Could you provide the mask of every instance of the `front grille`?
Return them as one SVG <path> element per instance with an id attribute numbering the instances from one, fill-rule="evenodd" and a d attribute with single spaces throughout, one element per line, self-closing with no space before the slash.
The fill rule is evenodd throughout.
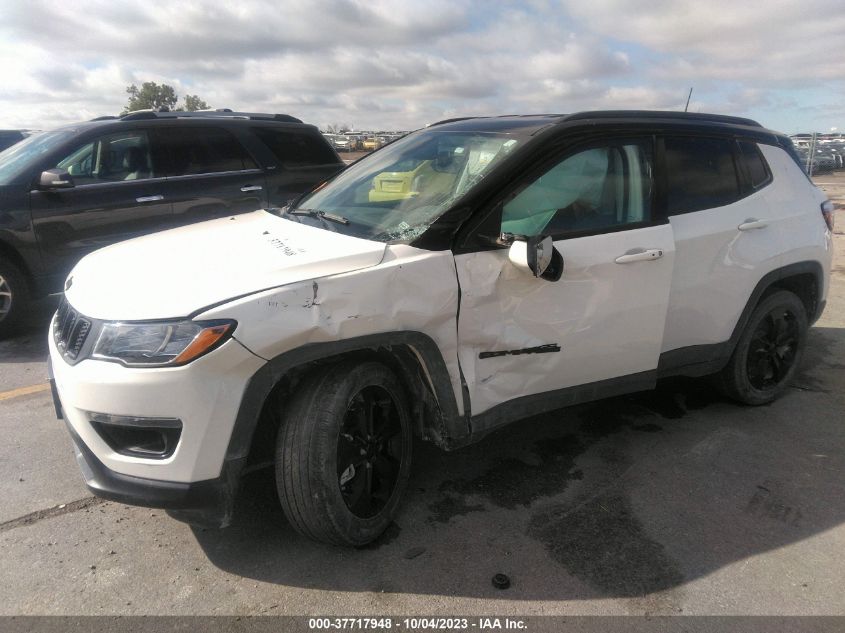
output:
<path id="1" fill-rule="evenodd" d="M 65 298 L 61 300 L 53 326 L 53 335 L 58 349 L 65 357 L 71 360 L 76 360 L 91 329 L 91 321 L 77 313 L 70 305 Z"/>

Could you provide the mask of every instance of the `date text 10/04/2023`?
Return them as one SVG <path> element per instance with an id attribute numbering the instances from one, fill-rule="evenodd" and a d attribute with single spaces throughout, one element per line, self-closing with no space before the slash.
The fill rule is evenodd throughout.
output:
<path id="1" fill-rule="evenodd" d="M 376 631 L 383 630 L 409 630 L 413 631 L 428 630 L 445 630 L 449 631 L 460 630 L 476 630 L 483 631 L 506 630 L 524 630 L 528 629 L 526 620 L 522 619 L 493 617 L 476 617 L 472 618 L 454 617 L 411 617 L 403 618 L 381 617 L 324 617 L 322 618 L 309 618 L 307 627 L 311 630 L 371 630 Z"/>

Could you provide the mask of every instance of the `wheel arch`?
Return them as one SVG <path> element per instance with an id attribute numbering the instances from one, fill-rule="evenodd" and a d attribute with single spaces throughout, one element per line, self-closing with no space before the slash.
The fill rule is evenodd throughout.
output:
<path id="1" fill-rule="evenodd" d="M 807 310 L 808 321 L 812 325 L 819 317 L 824 308 L 824 303 L 821 299 L 824 281 L 824 271 L 821 263 L 815 259 L 789 264 L 771 271 L 763 276 L 755 286 L 739 316 L 729 339 L 721 343 L 697 345 L 675 349 L 661 354 L 658 366 L 658 378 L 680 375 L 698 377 L 716 373 L 725 367 L 732 356 L 741 335 L 757 305 L 766 297 L 779 290 L 787 290 L 797 295 Z"/>
<path id="2" fill-rule="evenodd" d="M 0 257 L 7 260 L 16 266 L 23 276 L 31 293 L 34 289 L 34 279 L 31 271 L 25 260 L 15 248 L 5 240 L 0 237 Z"/>
<path id="3" fill-rule="evenodd" d="M 250 468 L 266 465 L 266 448 L 274 446 L 280 423 L 277 413 L 286 395 L 292 392 L 300 382 L 322 367 L 351 359 L 378 360 L 394 371 L 407 392 L 415 434 L 446 449 L 469 432 L 467 422 L 459 413 L 448 370 L 438 347 L 431 338 L 421 332 L 401 331 L 364 336 L 340 341 L 309 344 L 282 354 L 270 360 L 252 376 L 245 390 L 226 453 L 226 461 L 239 461 Z"/>

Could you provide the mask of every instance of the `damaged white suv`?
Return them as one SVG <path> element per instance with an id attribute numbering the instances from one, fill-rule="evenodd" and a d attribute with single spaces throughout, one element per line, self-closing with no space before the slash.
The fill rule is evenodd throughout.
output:
<path id="1" fill-rule="evenodd" d="M 717 375 L 726 393 L 742 403 L 761 404 L 777 398 L 796 370 L 810 325 L 820 315 L 828 292 L 833 208 L 798 167 L 790 140 L 747 119 L 709 115 L 649 112 L 593 112 L 573 115 L 513 116 L 445 121 L 409 135 L 361 160 L 284 210 L 272 209 L 197 224 L 117 244 L 86 256 L 71 273 L 49 339 L 57 409 L 66 420 L 88 486 L 95 494 L 122 502 L 170 509 L 179 518 L 208 525 L 228 524 L 242 474 L 259 465 L 274 465 L 280 501 L 292 526 L 312 539 L 357 546 L 377 538 L 395 513 L 410 473 L 413 435 L 450 450 L 470 443 L 509 422 L 579 402 L 650 388 L 664 375 Z"/>

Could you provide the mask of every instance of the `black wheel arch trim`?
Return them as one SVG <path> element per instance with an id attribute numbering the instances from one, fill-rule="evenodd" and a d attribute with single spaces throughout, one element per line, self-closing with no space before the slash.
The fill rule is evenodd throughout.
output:
<path id="1" fill-rule="evenodd" d="M 758 281 L 736 323 L 729 339 L 721 343 L 688 346 L 661 353 L 658 365 L 658 378 L 679 375 L 697 377 L 719 372 L 728 363 L 735 349 L 739 339 L 754 310 L 765 293 L 780 281 L 800 274 L 812 274 L 816 280 L 817 292 L 811 314 L 807 316 L 811 325 L 820 317 L 826 303 L 820 298 L 824 282 L 824 274 L 821 262 L 809 260 L 787 265 L 769 272 Z"/>
<path id="2" fill-rule="evenodd" d="M 355 352 L 389 349 L 396 346 L 406 346 L 415 351 L 442 414 L 445 436 L 438 439 L 445 447 L 468 434 L 468 424 L 465 416 L 459 413 L 451 379 L 439 347 L 428 335 L 417 331 L 396 331 L 369 335 L 337 341 L 307 344 L 279 355 L 271 359 L 251 377 L 244 392 L 226 453 L 226 461 L 243 460 L 249 455 L 254 433 L 265 402 L 273 389 L 288 372 L 308 364 Z"/>

